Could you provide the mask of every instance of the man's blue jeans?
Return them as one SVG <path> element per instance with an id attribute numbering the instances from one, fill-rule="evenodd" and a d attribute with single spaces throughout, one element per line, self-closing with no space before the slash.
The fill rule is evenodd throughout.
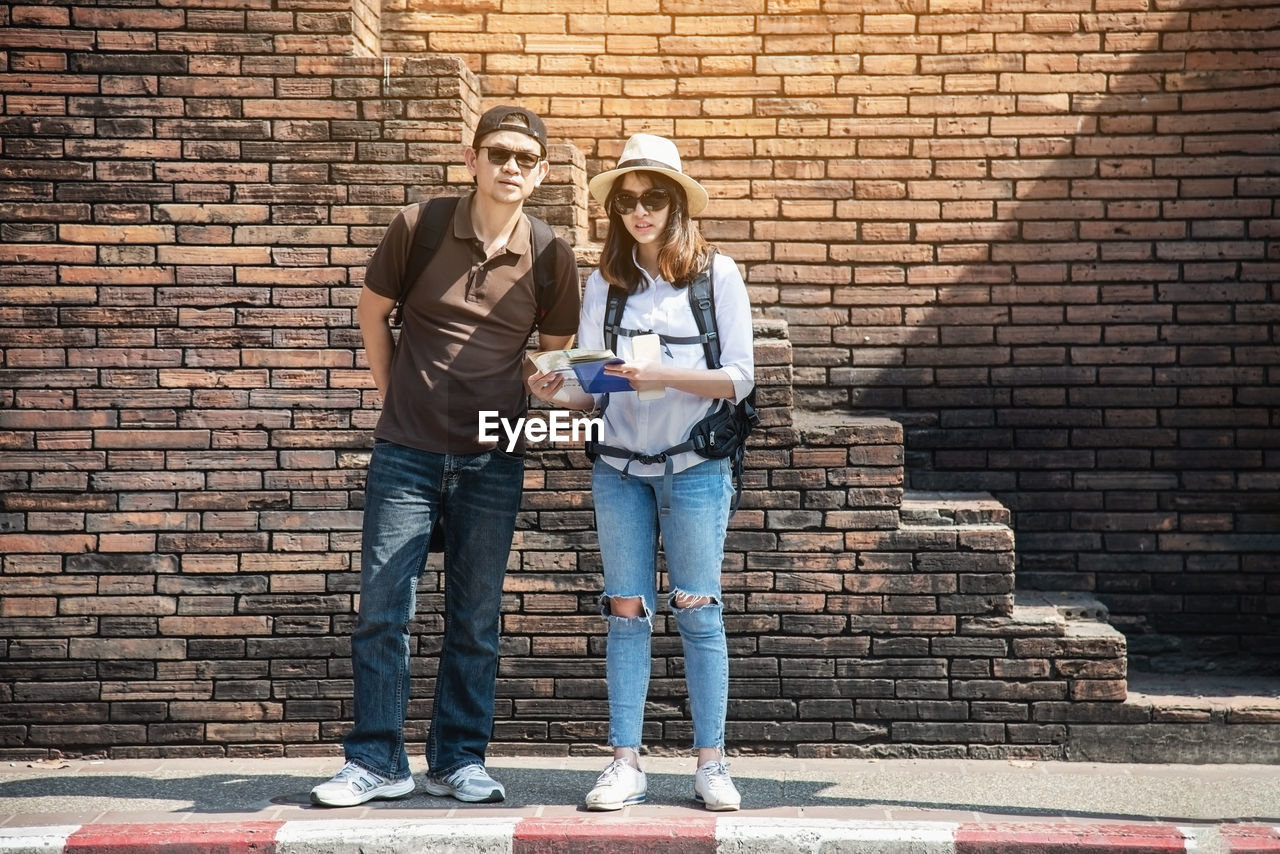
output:
<path id="1" fill-rule="evenodd" d="M 496 451 L 467 455 L 443 455 L 378 441 L 373 449 L 366 482 L 358 622 L 352 638 L 355 725 L 343 743 L 347 759 L 389 778 L 400 779 L 411 774 L 403 736 L 410 689 L 410 621 L 414 615 L 418 580 L 426 562 L 433 525 L 443 526 L 445 594 L 444 631 L 426 754 L 432 775 L 446 775 L 468 764 L 483 763 L 492 731 L 503 582 L 523 486 L 523 460 Z"/>

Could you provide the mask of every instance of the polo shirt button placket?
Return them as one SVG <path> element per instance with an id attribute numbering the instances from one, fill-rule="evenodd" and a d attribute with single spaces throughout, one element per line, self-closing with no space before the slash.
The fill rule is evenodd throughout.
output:
<path id="1" fill-rule="evenodd" d="M 487 268 L 487 261 L 482 261 L 472 265 L 468 278 L 466 288 L 466 300 L 469 302 L 481 302 L 483 298 L 483 289 L 482 280 Z"/>

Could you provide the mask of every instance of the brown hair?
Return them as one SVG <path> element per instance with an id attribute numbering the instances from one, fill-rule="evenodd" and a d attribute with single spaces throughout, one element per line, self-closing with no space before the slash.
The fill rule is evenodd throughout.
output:
<path id="1" fill-rule="evenodd" d="M 658 257 L 659 271 L 664 279 L 677 287 L 685 287 L 707 266 L 711 253 L 711 248 L 689 215 L 686 195 L 681 185 L 658 172 L 642 171 L 635 173 L 647 176 L 654 186 L 667 190 L 672 199 Z M 644 280 L 631 255 L 635 242 L 619 215 L 613 209 L 613 198 L 621 190 L 623 175 L 612 186 L 606 206 L 609 218 L 609 225 L 599 267 L 602 276 L 610 285 L 623 288 L 631 295 L 644 287 Z"/>

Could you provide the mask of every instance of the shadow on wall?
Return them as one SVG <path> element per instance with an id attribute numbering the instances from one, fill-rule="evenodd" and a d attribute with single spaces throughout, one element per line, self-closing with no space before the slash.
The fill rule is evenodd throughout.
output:
<path id="1" fill-rule="evenodd" d="M 1280 669 L 1280 395 L 1278 380 L 1280 137 L 1280 78 L 1258 25 L 1275 17 L 1246 10 L 1201 11 L 1034 16 L 1039 32 L 995 33 L 993 54 L 920 57 L 920 70 L 945 88 L 981 70 L 991 90 L 962 95 L 908 95 L 905 115 L 830 121 L 832 132 L 857 138 L 856 158 L 830 162 L 828 177 L 852 178 L 853 198 L 835 202 L 835 220 L 858 222 L 857 242 L 831 246 L 831 258 L 851 266 L 851 284 L 834 286 L 831 307 L 788 306 L 788 287 L 779 285 L 780 304 L 765 311 L 789 319 L 796 350 L 797 399 L 804 405 L 886 413 L 906 423 L 910 487 L 927 490 L 990 491 L 1013 510 L 1018 542 L 1018 584 L 1024 588 L 1093 591 L 1127 635 L 1135 667 Z M 884 136 L 912 133 L 910 151 L 886 158 Z"/>

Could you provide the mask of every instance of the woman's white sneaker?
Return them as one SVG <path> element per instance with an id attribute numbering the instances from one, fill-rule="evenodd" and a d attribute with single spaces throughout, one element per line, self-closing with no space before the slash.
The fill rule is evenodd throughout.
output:
<path id="1" fill-rule="evenodd" d="M 397 780 L 386 778 L 352 762 L 347 762 L 339 772 L 329 780 L 313 788 L 310 794 L 311 801 L 317 805 L 333 807 L 355 806 L 373 799 L 390 799 L 399 798 L 413 793 L 415 786 L 412 776 Z"/>
<path id="2" fill-rule="evenodd" d="M 644 772 L 631 765 L 622 759 L 614 759 L 599 776 L 595 785 L 585 797 L 585 805 L 588 810 L 601 811 L 620 810 L 623 806 L 644 802 L 647 790 L 647 781 Z"/>
<path id="3" fill-rule="evenodd" d="M 713 760 L 699 767 L 695 775 L 694 786 L 694 796 L 696 801 L 703 804 L 706 809 L 716 811 L 731 811 L 740 809 L 741 797 L 728 772 L 728 765 L 720 760 Z"/>

